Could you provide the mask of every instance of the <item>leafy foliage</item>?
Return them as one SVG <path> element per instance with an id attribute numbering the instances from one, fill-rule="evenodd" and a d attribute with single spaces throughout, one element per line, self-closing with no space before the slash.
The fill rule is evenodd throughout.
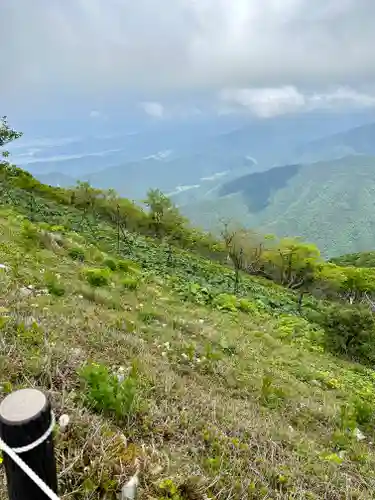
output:
<path id="1" fill-rule="evenodd" d="M 135 402 L 137 394 L 138 378 L 136 365 L 133 365 L 129 374 L 125 377 L 122 373 L 116 374 L 111 373 L 105 365 L 93 363 L 82 368 L 80 375 L 86 385 L 86 392 L 85 390 L 87 404 L 92 405 L 96 410 L 111 414 L 118 419 L 123 419 L 131 414 L 135 409 Z"/>
<path id="2" fill-rule="evenodd" d="M 95 287 L 99 287 L 108 285 L 110 281 L 110 273 L 109 271 L 105 269 L 100 269 L 90 268 L 84 270 L 84 274 L 87 280 L 90 284 L 91 285 Z"/>
<path id="3" fill-rule="evenodd" d="M 330 305 L 325 312 L 321 314 L 319 322 L 326 333 L 326 341 L 330 349 L 339 354 L 343 354 L 359 360 L 373 364 L 375 360 L 375 318 L 371 311 L 367 308 L 359 306 Z"/>

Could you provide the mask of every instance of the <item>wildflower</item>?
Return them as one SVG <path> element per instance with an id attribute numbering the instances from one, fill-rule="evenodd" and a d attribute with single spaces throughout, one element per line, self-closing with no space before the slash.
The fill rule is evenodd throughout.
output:
<path id="1" fill-rule="evenodd" d="M 63 432 L 67 429 L 68 425 L 69 425 L 70 419 L 69 415 L 65 414 L 64 414 L 60 416 L 59 421 L 60 430 Z"/>
<path id="2" fill-rule="evenodd" d="M 137 497 L 137 493 L 139 482 L 138 475 L 137 473 L 122 487 L 121 494 L 121 500 L 135 500 Z"/>
<path id="3" fill-rule="evenodd" d="M 366 437 L 360 430 L 361 429 L 355 428 L 353 432 L 353 435 L 358 439 L 356 440 L 361 441 L 367 438 Z"/>

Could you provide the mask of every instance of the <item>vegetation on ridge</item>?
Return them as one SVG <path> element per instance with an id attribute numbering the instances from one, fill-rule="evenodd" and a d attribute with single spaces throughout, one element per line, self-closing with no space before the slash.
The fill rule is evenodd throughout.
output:
<path id="1" fill-rule="evenodd" d="M 68 413 L 71 423 L 54 431 L 61 497 L 82 499 L 116 498 L 123 483 L 139 470 L 141 498 L 185 500 L 202 499 L 371 499 L 375 485 L 374 381 L 375 329 L 373 314 L 367 304 L 373 293 L 373 270 L 339 266 L 321 259 L 315 246 L 296 240 L 261 236 L 226 226 L 221 242 L 190 228 L 159 192 L 150 202 L 150 212 L 144 212 L 127 200 L 106 196 L 83 183 L 73 191 L 46 187 L 21 170 L 3 164 L 0 217 L 0 322 L 2 345 L 0 353 L 0 395 L 31 384 L 49 391 L 57 417 Z M 0 497 L 5 497 L 4 480 L 0 486 Z"/>

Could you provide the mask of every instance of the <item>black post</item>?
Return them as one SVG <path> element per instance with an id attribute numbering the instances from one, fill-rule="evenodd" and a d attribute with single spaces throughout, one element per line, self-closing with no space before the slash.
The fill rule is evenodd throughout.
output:
<path id="1" fill-rule="evenodd" d="M 21 389 L 8 395 L 0 404 L 0 437 L 9 447 L 15 449 L 19 457 L 57 494 L 57 477 L 53 443 L 51 428 L 52 422 L 51 406 L 46 396 L 41 391 L 34 389 Z M 9 500 L 47 500 L 48 498 L 45 494 L 5 452 L 4 454 L 4 463 L 6 472 Z M 39 443 L 35 443 L 45 434 L 47 438 Z M 29 450 L 21 450 L 29 446 Z"/>

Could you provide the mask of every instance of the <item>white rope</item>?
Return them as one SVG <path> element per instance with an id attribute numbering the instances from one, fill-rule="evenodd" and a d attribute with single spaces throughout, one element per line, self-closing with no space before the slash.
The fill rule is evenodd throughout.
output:
<path id="1" fill-rule="evenodd" d="M 22 447 L 12 448 L 13 451 L 18 454 L 27 452 L 35 448 L 48 439 L 54 428 L 55 424 L 55 418 L 53 412 L 51 414 L 51 421 L 50 425 L 43 435 L 33 442 L 29 444 Z"/>
<path id="2" fill-rule="evenodd" d="M 39 438 L 32 443 L 23 447 L 17 448 L 10 448 L 0 437 L 0 449 L 4 451 L 42 491 L 52 500 L 61 500 L 52 489 L 16 454 L 19 453 L 29 451 L 33 449 L 47 439 L 51 433 L 53 429 L 55 421 L 53 414 L 52 413 L 51 424 L 45 433 Z"/>

